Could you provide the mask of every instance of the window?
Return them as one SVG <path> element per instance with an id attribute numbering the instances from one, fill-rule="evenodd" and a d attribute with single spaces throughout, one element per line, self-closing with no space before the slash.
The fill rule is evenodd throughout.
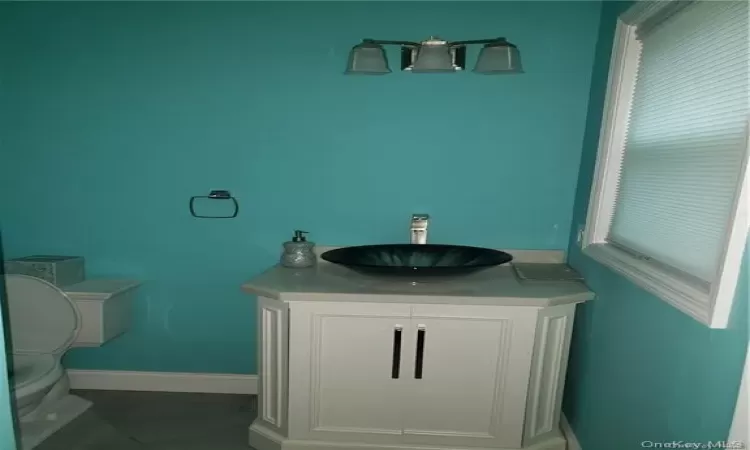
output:
<path id="1" fill-rule="evenodd" d="M 748 231 L 748 132 L 749 128 L 748 53 L 748 3 L 744 1 L 645 1 L 637 3 L 620 17 L 614 45 L 595 177 L 583 241 L 584 253 L 605 264 L 697 320 L 714 328 L 726 328 Z"/>

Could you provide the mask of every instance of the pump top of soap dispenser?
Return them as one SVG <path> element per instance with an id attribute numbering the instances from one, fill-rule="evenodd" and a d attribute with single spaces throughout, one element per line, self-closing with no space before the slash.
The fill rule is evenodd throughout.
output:
<path id="1" fill-rule="evenodd" d="M 306 238 L 304 235 L 310 232 L 299 230 L 295 230 L 294 232 L 294 236 L 292 240 L 294 242 L 306 242 Z"/>

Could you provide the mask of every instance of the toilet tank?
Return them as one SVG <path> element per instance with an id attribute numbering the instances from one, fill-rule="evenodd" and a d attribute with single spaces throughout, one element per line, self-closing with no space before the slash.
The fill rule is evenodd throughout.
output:
<path id="1" fill-rule="evenodd" d="M 81 314 L 81 325 L 79 334 L 72 346 L 99 346 L 116 337 L 126 332 L 131 326 L 133 304 L 137 288 L 141 282 L 132 280 L 90 279 L 80 283 L 62 288 L 78 308 Z"/>
<path id="2" fill-rule="evenodd" d="M 33 255 L 9 260 L 4 262 L 5 273 L 10 274 L 19 274 L 26 275 L 42 279 L 59 287 L 70 285 L 82 282 L 85 278 L 85 262 L 83 257 L 75 256 L 49 255 Z"/>

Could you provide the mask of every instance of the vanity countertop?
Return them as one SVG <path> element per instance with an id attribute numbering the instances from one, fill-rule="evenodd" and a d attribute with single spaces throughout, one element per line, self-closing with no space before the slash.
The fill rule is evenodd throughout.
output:
<path id="1" fill-rule="evenodd" d="M 428 279 L 415 283 L 403 278 L 368 276 L 334 264 L 323 262 L 312 268 L 294 269 L 276 266 L 243 284 L 242 289 L 248 293 L 283 301 L 373 302 L 513 306 L 526 306 L 541 307 L 584 302 L 593 298 L 593 294 L 581 281 L 535 281 L 519 279 L 511 265 L 504 265 L 460 277 Z"/>

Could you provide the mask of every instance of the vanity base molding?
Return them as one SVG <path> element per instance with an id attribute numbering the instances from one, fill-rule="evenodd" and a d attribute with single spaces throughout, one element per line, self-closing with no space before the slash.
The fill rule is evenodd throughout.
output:
<path id="1" fill-rule="evenodd" d="M 351 442 L 342 442 L 299 440 L 287 439 L 275 432 L 256 422 L 249 429 L 249 445 L 257 450 L 519 450 L 510 448 L 465 447 L 426 445 L 382 445 Z M 530 446 L 524 447 L 520 450 L 566 450 L 566 441 L 561 432 L 556 430 L 543 440 Z"/>

